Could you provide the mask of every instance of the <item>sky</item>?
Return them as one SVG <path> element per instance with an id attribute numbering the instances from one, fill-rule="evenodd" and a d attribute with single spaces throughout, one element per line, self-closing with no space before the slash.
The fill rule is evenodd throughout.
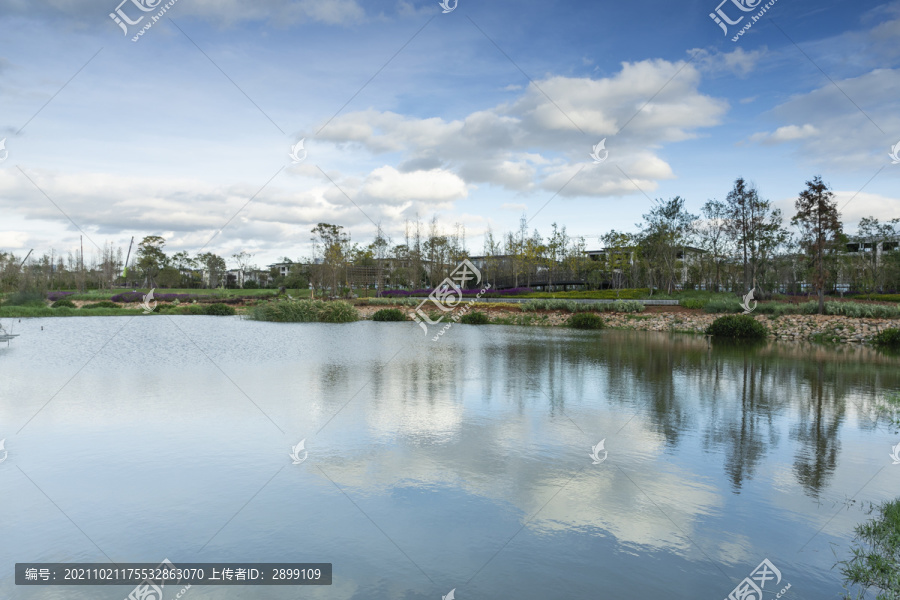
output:
<path id="1" fill-rule="evenodd" d="M 848 233 L 862 217 L 900 218 L 900 166 L 889 156 L 900 137 L 900 2 L 814 0 L 737 0 L 533 2 L 446 0 L 447 12 L 437 1 L 255 0 L 0 0 L 0 140 L 0 252 L 74 253 L 82 236 L 88 258 L 107 242 L 126 249 L 132 236 L 162 235 L 167 253 L 211 251 L 228 258 L 244 250 L 260 267 L 286 256 L 298 261 L 309 257 L 311 230 L 320 221 L 343 226 L 358 244 L 370 243 L 379 227 L 397 244 L 403 243 L 407 221 L 436 219 L 444 234 L 464 226 L 469 253 L 481 254 L 485 231 L 501 234 L 518 229 L 520 217 L 546 237 L 554 222 L 595 249 L 610 229 L 633 231 L 656 200 L 682 196 L 693 214 L 709 199 L 723 200 L 738 176 L 749 180 L 789 219 L 805 182 L 819 174 L 835 193 Z M 733 23 L 725 31 L 709 16 L 718 9 Z"/>

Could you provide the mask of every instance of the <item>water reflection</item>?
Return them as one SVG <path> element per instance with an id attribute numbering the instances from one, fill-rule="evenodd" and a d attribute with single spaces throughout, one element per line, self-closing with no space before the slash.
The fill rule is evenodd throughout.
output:
<path id="1" fill-rule="evenodd" d="M 899 472 L 887 469 L 867 484 L 889 459 L 879 398 L 900 387 L 900 360 L 863 348 L 826 348 L 804 344 L 709 345 L 703 337 L 614 331 L 591 333 L 525 328 L 457 326 L 434 345 L 414 327 L 385 323 L 358 323 L 346 326 L 262 324 L 226 319 L 183 318 L 172 328 L 166 319 L 137 319 L 104 348 L 117 322 L 95 319 L 44 320 L 46 337 L 22 336 L 12 352 L 0 353 L 0 438 L 7 437 L 12 459 L 0 467 L 0 539 L 12 541 L 0 550 L 0 594 L 12 595 L 9 566 L 16 560 L 95 559 L 95 550 L 12 465 L 27 473 L 107 552 L 125 560 L 280 560 L 297 555 L 336 563 L 336 586 L 307 592 L 314 598 L 429 598 L 469 581 L 466 597 L 588 597 L 601 589 L 616 597 L 722 597 L 766 555 L 809 597 L 828 597 L 838 590 L 831 554 L 797 558 L 798 547 L 822 528 L 821 544 L 844 540 L 862 515 L 836 512 L 839 502 L 865 487 L 865 500 L 894 495 Z M 287 450 L 304 438 L 310 459 L 293 469 Z M 605 438 L 609 460 L 592 466 L 590 447 Z M 191 591 L 202 597 L 239 598 L 244 592 L 222 589 Z M 64 389 L 18 437 L 14 432 L 60 389 Z M 286 598 L 288 590 L 260 589 L 253 597 Z M 64 597 L 115 597 L 107 593 L 67 592 Z M 16 590 L 18 598 L 49 597 L 30 590 Z M 220 534 L 201 552 L 198 548 L 226 523 Z"/>

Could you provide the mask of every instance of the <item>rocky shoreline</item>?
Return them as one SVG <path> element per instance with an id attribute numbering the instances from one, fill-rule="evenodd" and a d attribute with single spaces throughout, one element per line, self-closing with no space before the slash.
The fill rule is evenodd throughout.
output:
<path id="1" fill-rule="evenodd" d="M 868 343 L 879 331 L 889 328 L 900 328 L 900 320 L 892 319 L 859 318 L 825 315 L 786 315 L 774 318 L 767 315 L 753 315 L 755 319 L 766 327 L 773 339 L 792 341 L 813 341 L 833 343 L 860 344 Z M 713 321 L 722 315 L 677 307 L 653 307 L 642 313 L 599 313 L 607 327 L 614 329 L 702 334 Z M 498 320 L 504 323 L 538 326 L 564 326 L 572 313 L 561 311 L 548 311 L 528 312 L 517 309 L 479 306 L 478 310 L 487 313 L 494 322 Z M 362 319 L 370 319 L 373 313 L 387 307 L 363 305 L 356 306 Z M 390 306 L 401 310 L 411 317 L 414 311 L 412 307 Z"/>

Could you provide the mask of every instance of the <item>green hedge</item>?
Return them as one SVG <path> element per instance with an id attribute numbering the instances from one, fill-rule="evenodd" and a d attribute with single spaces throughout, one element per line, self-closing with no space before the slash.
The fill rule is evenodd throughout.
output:
<path id="1" fill-rule="evenodd" d="M 7 295 L 1 305 L 10 307 L 14 306 L 23 307 L 28 307 L 37 308 L 46 307 L 44 294 L 39 292 L 25 291 L 20 291 Z"/>
<path id="2" fill-rule="evenodd" d="M 262 303 L 251 308 L 247 314 L 248 318 L 255 320 L 279 322 L 312 322 L 345 323 L 359 320 L 359 314 L 353 305 L 344 301 L 298 300 L 283 300 L 272 302 Z"/>
<path id="3" fill-rule="evenodd" d="M 398 309 L 381 309 L 373 314 L 372 319 L 374 321 L 394 322 L 401 321 L 406 321 L 408 320 L 405 314 Z"/>
<path id="4" fill-rule="evenodd" d="M 231 316 L 237 314 L 233 307 L 223 303 L 213 303 L 205 306 L 204 305 L 203 314 L 214 316 Z"/>
<path id="5" fill-rule="evenodd" d="M 530 300 L 520 305 L 523 311 L 531 312 L 545 310 L 565 311 L 575 313 L 598 311 L 613 312 L 644 312 L 645 306 L 642 302 L 634 300 L 619 300 L 609 303 L 588 303 L 576 302 L 571 300 L 551 299 L 539 299 L 537 300 Z"/>
<path id="6" fill-rule="evenodd" d="M 568 326 L 573 328 L 591 330 L 602 329 L 605 325 L 604 321 L 597 315 L 592 313 L 578 313 L 570 317 L 567 323 Z"/>
<path id="7" fill-rule="evenodd" d="M 697 298 L 683 298 L 679 300 L 679 305 L 685 308 L 692 309 L 704 309 L 709 301 Z"/>
<path id="8" fill-rule="evenodd" d="M 64 298 L 56 301 L 51 304 L 51 308 L 76 308 L 76 305 L 69 299 Z"/>
<path id="9" fill-rule="evenodd" d="M 353 305 L 344 301 L 332 301 L 324 302 L 325 306 L 320 310 L 318 315 L 319 321 L 327 323 L 344 323 L 353 322 L 359 320 L 359 313 Z"/>
<path id="10" fill-rule="evenodd" d="M 706 330 L 706 334 L 716 337 L 739 339 L 765 339 L 768 334 L 767 328 L 752 317 L 748 315 L 728 315 L 717 318 Z"/>
<path id="11" fill-rule="evenodd" d="M 483 312 L 474 311 L 464 314 L 460 319 L 460 323 L 474 325 L 479 325 L 488 324 L 490 321 L 489 317 Z"/>
<path id="12" fill-rule="evenodd" d="M 116 309 L 121 308 L 121 305 L 110 301 L 99 301 L 101 302 L 89 303 L 82 305 L 81 309 Z"/>

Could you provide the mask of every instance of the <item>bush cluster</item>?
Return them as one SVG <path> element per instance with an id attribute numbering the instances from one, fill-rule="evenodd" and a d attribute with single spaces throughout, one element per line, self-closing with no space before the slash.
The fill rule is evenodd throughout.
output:
<path id="1" fill-rule="evenodd" d="M 766 338 L 768 334 L 767 328 L 749 315 L 728 315 L 717 318 L 706 330 L 706 334 L 716 337 L 738 339 L 757 340 Z"/>
<path id="2" fill-rule="evenodd" d="M 692 309 L 704 309 L 709 301 L 698 298 L 683 298 L 679 300 L 679 305 L 685 308 Z"/>
<path id="3" fill-rule="evenodd" d="M 318 316 L 319 322 L 332 323 L 344 323 L 353 322 L 359 320 L 359 313 L 353 305 L 344 301 L 332 301 L 330 302 L 325 302 L 323 307 L 319 311 Z"/>
<path id="4" fill-rule="evenodd" d="M 5 306 L 34 307 L 36 308 L 45 307 L 44 297 L 43 293 L 31 291 L 19 291 L 8 295 L 1 304 Z"/>
<path id="5" fill-rule="evenodd" d="M 882 330 L 872 338 L 872 344 L 881 347 L 896 349 L 900 349 L 900 329 L 894 328 Z"/>
<path id="6" fill-rule="evenodd" d="M 235 308 L 223 303 L 212 303 L 203 307 L 203 314 L 214 316 L 231 316 L 236 314 Z"/>
<path id="7" fill-rule="evenodd" d="M 114 309 L 121 308 L 121 305 L 113 302 L 104 300 L 99 302 L 89 303 L 82 305 L 81 309 Z"/>
<path id="8" fill-rule="evenodd" d="M 285 300 L 262 303 L 252 307 L 247 314 L 250 319 L 263 321 L 280 322 L 317 322 L 340 323 L 350 322 L 358 320 L 360 314 L 350 303 L 343 301 L 335 301 L 307 300 Z"/>
<path id="9" fill-rule="evenodd" d="M 392 322 L 401 321 L 406 321 L 407 319 L 406 315 L 398 309 L 388 308 L 390 309 L 382 309 L 374 313 L 372 317 L 372 321 L 388 321 Z"/>
<path id="10" fill-rule="evenodd" d="M 76 308 L 76 305 L 70 300 L 65 298 L 61 298 L 52 303 L 51 308 Z"/>
<path id="11" fill-rule="evenodd" d="M 602 329 L 605 325 L 602 319 L 598 315 L 591 313 L 578 313 L 570 317 L 567 323 L 569 327 L 580 329 L 591 330 Z"/>
<path id="12" fill-rule="evenodd" d="M 575 313 L 598 311 L 613 312 L 644 312 L 645 306 L 642 302 L 635 300 L 619 300 L 609 303 L 601 303 L 603 304 L 576 302 L 572 300 L 550 299 L 538 299 L 536 300 L 530 300 L 520 305 L 522 310 L 531 312 L 543 310 L 548 310 L 565 311 Z"/>
<path id="13" fill-rule="evenodd" d="M 488 324 L 490 320 L 487 314 L 479 311 L 465 313 L 460 319 L 460 323 L 474 325 L 479 325 Z"/>

